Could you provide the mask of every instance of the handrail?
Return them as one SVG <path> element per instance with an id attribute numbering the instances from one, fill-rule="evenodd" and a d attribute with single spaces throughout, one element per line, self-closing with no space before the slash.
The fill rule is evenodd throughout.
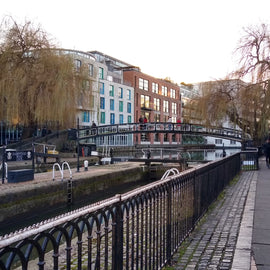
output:
<path id="1" fill-rule="evenodd" d="M 64 175 L 64 166 L 66 165 L 68 168 L 70 175 L 70 179 L 72 179 L 72 172 L 68 163 L 69 162 L 64 161 L 62 164 L 62 166 L 61 168 L 59 163 L 54 163 L 53 166 L 53 179 L 52 179 L 54 182 L 55 178 L 55 166 L 57 166 L 58 167 L 61 174 L 61 181 L 63 181 Z"/>
<path id="2" fill-rule="evenodd" d="M 213 136 L 235 140 L 237 141 L 250 140 L 251 138 L 250 134 L 246 133 L 241 130 L 219 127 L 210 127 L 199 124 L 180 123 L 156 122 L 147 122 L 147 129 L 142 129 L 140 123 L 129 123 L 110 125 L 101 125 L 94 128 L 88 127 L 80 128 L 78 140 L 100 136 L 109 136 L 117 134 L 147 133 L 163 133 L 196 134 L 204 136 Z"/>
<path id="3" fill-rule="evenodd" d="M 64 165 L 68 165 L 67 166 L 69 170 L 70 175 L 70 179 L 72 179 L 72 172 L 68 163 L 69 162 L 64 161 L 62 164 L 62 173 L 64 170 Z"/>
<path id="4" fill-rule="evenodd" d="M 174 173 L 172 174 L 175 175 L 180 174 L 179 170 L 176 168 L 172 168 L 168 170 L 163 174 L 163 175 L 161 179 L 162 180 L 166 179 L 170 174 L 170 173 Z"/>
<path id="5" fill-rule="evenodd" d="M 53 182 L 55 179 L 54 175 L 55 177 L 55 166 L 58 166 L 59 170 L 61 174 L 61 179 L 63 182 L 63 172 L 59 164 L 60 163 L 54 163 L 53 166 L 53 180 L 52 178 Z"/>

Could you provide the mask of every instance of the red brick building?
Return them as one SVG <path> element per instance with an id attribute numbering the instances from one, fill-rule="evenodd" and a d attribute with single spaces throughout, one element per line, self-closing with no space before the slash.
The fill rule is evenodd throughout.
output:
<path id="1" fill-rule="evenodd" d="M 133 68 L 129 69 L 123 70 L 123 75 L 124 83 L 129 84 L 134 88 L 134 118 L 135 122 L 139 122 L 139 117 L 146 117 L 148 122 L 170 122 L 176 123 L 178 119 L 181 119 L 181 101 L 180 86 L 167 80 L 152 77 L 143 73 L 137 68 Z M 144 140 L 152 144 L 175 143 L 180 143 L 180 136 L 175 134 L 152 134 L 146 139 L 139 136 L 136 139 L 138 144 L 139 143 Z"/>

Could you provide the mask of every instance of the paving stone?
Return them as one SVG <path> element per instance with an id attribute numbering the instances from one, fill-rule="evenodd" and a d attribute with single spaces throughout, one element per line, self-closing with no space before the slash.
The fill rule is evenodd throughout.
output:
<path id="1" fill-rule="evenodd" d="M 173 264 L 174 269 L 181 265 L 182 269 L 188 270 L 191 269 L 196 270 L 200 269 L 215 270 L 220 269 L 227 270 L 231 268 L 238 235 L 247 195 L 251 181 L 251 177 L 244 177 L 240 176 L 239 181 L 233 185 L 228 186 L 225 190 L 225 196 L 217 202 L 215 207 L 207 215 L 204 222 L 200 227 L 194 230 L 189 238 L 193 240 L 193 243 L 188 244 L 184 256 L 182 256 L 174 266 Z M 193 255 L 192 259 L 185 265 L 187 254 L 189 258 L 192 253 Z M 175 257 L 180 256 L 175 253 Z M 247 172 L 251 174 L 253 172 Z"/>

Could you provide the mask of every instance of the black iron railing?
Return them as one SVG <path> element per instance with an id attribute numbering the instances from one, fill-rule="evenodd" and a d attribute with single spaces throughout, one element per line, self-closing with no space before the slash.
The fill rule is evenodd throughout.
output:
<path id="1" fill-rule="evenodd" d="M 202 165 L 196 168 L 174 175 L 124 194 L 116 196 L 110 199 L 77 210 L 63 216 L 34 225 L 19 232 L 0 238 L 0 269 L 38 269 L 160 269 L 171 260 L 173 254 L 193 229 L 196 224 L 207 210 L 210 205 L 224 188 L 239 172 L 241 168 L 241 160 L 239 153 L 217 161 Z"/>
<path id="2" fill-rule="evenodd" d="M 197 135 L 206 136 L 212 136 L 221 138 L 234 140 L 239 142 L 248 141 L 251 139 L 250 135 L 240 130 L 220 127 L 207 127 L 196 124 L 183 123 L 181 124 L 177 123 L 150 122 L 143 124 L 135 123 L 131 123 L 108 125 L 103 125 L 92 128 L 90 127 L 78 128 L 78 139 L 81 140 L 88 138 L 93 138 L 103 136 L 108 136 L 120 134 L 125 134 L 148 133 L 172 133 Z"/>
<path id="3" fill-rule="evenodd" d="M 241 152 L 241 165 L 242 165 L 241 169 L 244 170 L 258 170 L 259 168 L 259 153 L 257 147 L 256 149 L 244 151 Z"/>

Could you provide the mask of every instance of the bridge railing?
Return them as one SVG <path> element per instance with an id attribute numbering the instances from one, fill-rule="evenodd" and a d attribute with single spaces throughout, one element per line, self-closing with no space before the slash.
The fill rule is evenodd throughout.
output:
<path id="1" fill-rule="evenodd" d="M 190 134 L 206 136 L 214 136 L 226 138 L 239 141 L 246 140 L 250 140 L 250 136 L 240 130 L 227 128 L 209 127 L 205 127 L 201 125 L 195 124 L 184 123 L 180 124 L 178 123 L 162 122 L 151 122 L 142 124 L 138 123 L 131 123 L 110 125 L 106 125 L 100 126 L 93 128 L 85 128 L 79 129 L 79 139 L 83 139 L 88 138 L 99 136 L 107 136 L 120 134 L 141 133 L 171 133 Z"/>
<path id="2" fill-rule="evenodd" d="M 255 149 L 250 149 L 245 151 L 241 151 L 240 157 L 241 159 L 241 169 L 244 170 L 258 170 L 259 168 L 259 152 L 257 148 L 253 148 Z"/>
<path id="3" fill-rule="evenodd" d="M 25 269 L 84 269 L 160 269 L 171 260 L 173 254 L 189 234 L 210 205 L 229 182 L 237 175 L 241 168 L 240 153 L 233 155 L 166 178 L 134 190 L 77 210 L 57 218 L 45 221 L 15 233 L 0 238 L 0 269 L 12 269 L 18 267 Z"/>

